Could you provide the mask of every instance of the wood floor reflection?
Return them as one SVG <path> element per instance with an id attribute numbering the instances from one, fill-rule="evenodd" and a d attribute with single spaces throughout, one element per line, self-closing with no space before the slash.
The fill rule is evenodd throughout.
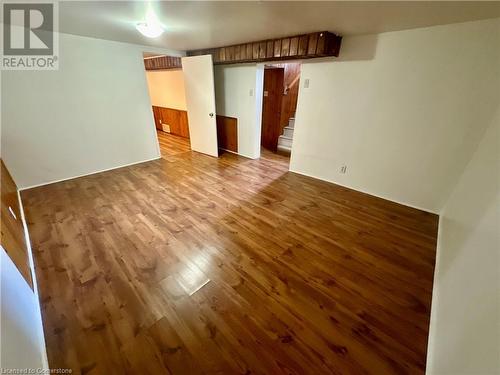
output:
<path id="1" fill-rule="evenodd" d="M 162 159 L 24 191 L 22 195 L 29 224 L 42 303 L 42 311 L 50 367 L 71 367 L 76 374 L 383 374 L 424 374 L 437 230 L 437 216 L 287 171 L 289 158 L 265 152 L 258 161 L 227 153 L 215 158 L 190 151 L 188 140 L 160 133 Z"/>

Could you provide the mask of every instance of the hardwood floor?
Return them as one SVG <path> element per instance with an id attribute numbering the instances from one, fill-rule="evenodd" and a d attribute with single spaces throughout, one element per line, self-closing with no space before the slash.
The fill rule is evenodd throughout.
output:
<path id="1" fill-rule="evenodd" d="M 175 156 L 187 152 L 191 152 L 190 144 L 190 140 L 187 138 L 171 135 L 165 132 L 157 130 L 158 141 L 160 146 L 160 150 L 162 157 L 169 161 L 169 156 Z"/>
<path id="2" fill-rule="evenodd" d="M 437 230 L 437 216 L 287 171 L 288 158 L 265 152 L 260 160 L 251 160 L 227 153 L 215 158 L 192 152 L 183 139 L 161 134 L 162 159 L 24 191 L 23 195 L 35 258 L 50 367 L 73 368 L 73 373 L 98 374 L 424 374 Z"/>

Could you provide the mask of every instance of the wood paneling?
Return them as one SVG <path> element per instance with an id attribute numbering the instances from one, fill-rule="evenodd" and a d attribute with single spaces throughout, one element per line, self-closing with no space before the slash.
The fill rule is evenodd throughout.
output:
<path id="1" fill-rule="evenodd" d="M 309 35 L 308 48 L 308 55 L 314 56 L 316 53 L 316 49 L 317 45 L 318 37 L 319 34 L 315 33 Z"/>
<path id="2" fill-rule="evenodd" d="M 340 49 L 341 41 L 341 37 L 329 32 L 324 32 L 306 34 L 283 38 L 247 43 L 234 46 L 229 46 L 191 51 L 186 52 L 189 56 L 212 54 L 214 64 L 228 64 L 246 62 L 252 62 L 276 60 L 297 59 L 331 56 L 338 56 Z M 240 53 L 235 53 L 239 49 Z"/>
<path id="3" fill-rule="evenodd" d="M 290 40 L 289 38 L 285 38 L 281 40 L 281 57 L 287 57 L 289 56 L 289 52 Z"/>
<path id="4" fill-rule="evenodd" d="M 156 129 L 160 130 L 164 130 L 162 128 L 162 125 L 160 121 L 161 120 L 161 116 L 160 107 L 154 106 L 152 106 L 153 113 L 155 124 Z"/>
<path id="5" fill-rule="evenodd" d="M 182 68 L 182 63 L 180 57 L 172 56 L 161 56 L 157 57 L 152 57 L 144 58 L 144 64 L 146 70 L 156 70 L 173 69 L 177 69 Z"/>
<path id="6" fill-rule="evenodd" d="M 163 130 L 162 124 L 166 124 L 170 126 L 170 133 L 182 137 L 189 138 L 189 129 L 188 122 L 187 111 L 163 107 L 153 106 L 153 112 L 155 119 L 155 125 L 158 130 Z"/>
<path id="7" fill-rule="evenodd" d="M 266 59 L 266 51 L 267 45 L 265 41 L 259 43 L 259 60 L 263 60 Z M 237 60 L 233 60 L 229 59 L 228 61 L 235 61 Z"/>
<path id="8" fill-rule="evenodd" d="M 219 148 L 235 152 L 238 152 L 238 146 L 237 123 L 237 118 L 230 117 L 218 115 L 216 117 L 218 146 Z"/>
<path id="9" fill-rule="evenodd" d="M 243 46 L 237 45 L 239 46 L 235 46 L 234 49 L 235 50 L 234 55 L 235 60 L 241 60 L 241 47 Z"/>
<path id="10" fill-rule="evenodd" d="M 275 40 L 274 43 L 274 55 L 273 57 L 277 58 L 281 57 L 281 40 Z"/>
<path id="11" fill-rule="evenodd" d="M 284 127 L 288 125 L 289 119 L 294 116 L 296 110 L 300 80 L 300 63 L 283 63 L 281 64 L 272 64 L 276 67 L 280 67 L 284 69 L 284 95 L 282 96 L 282 100 L 280 120 L 280 129 L 279 134 L 282 134 Z"/>
<path id="12" fill-rule="evenodd" d="M 299 37 L 294 37 L 290 39 L 290 43 L 289 54 L 290 56 L 294 56 L 298 55 L 298 45 Z"/>
<path id="13" fill-rule="evenodd" d="M 326 41 L 327 43 L 327 39 L 324 34 L 320 33 L 317 38 L 316 49 L 315 53 L 321 55 L 325 53 L 327 46 Z"/>
<path id="14" fill-rule="evenodd" d="M 33 288 L 27 244 L 26 244 L 24 228 L 22 222 L 21 209 L 17 193 L 18 189 L 9 172 L 0 158 L 1 170 L 1 244 L 28 284 Z"/>
<path id="15" fill-rule="evenodd" d="M 276 151 L 279 136 L 281 132 L 280 120 L 283 92 L 284 72 L 284 68 L 268 68 L 266 67 L 264 71 L 264 81 L 263 90 L 264 92 L 262 110 L 261 141 L 261 145 L 271 151 Z"/>
<path id="16" fill-rule="evenodd" d="M 214 158 L 186 150 L 188 139 L 179 153 L 161 159 L 49 185 L 22 192 L 33 245 L 50 368 L 71 368 L 74 374 L 354 374 L 424 374 L 437 235 L 437 216 L 315 179 L 288 172 L 288 158 L 263 151 L 260 159 L 252 160 L 230 153 Z M 164 144 L 170 151 L 185 139 L 164 134 Z"/>
<path id="17" fill-rule="evenodd" d="M 267 47 L 266 54 L 266 58 L 272 58 L 274 55 L 274 44 L 272 40 L 268 41 L 267 42 Z"/>
<path id="18" fill-rule="evenodd" d="M 308 35 L 304 35 L 300 37 L 299 38 L 299 43 L 298 50 L 297 54 L 300 56 L 303 56 L 307 54 L 308 41 L 309 39 Z"/>

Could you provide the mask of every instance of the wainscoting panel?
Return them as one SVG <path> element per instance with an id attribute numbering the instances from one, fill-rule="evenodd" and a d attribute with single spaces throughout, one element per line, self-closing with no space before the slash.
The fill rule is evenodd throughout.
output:
<path id="1" fill-rule="evenodd" d="M 162 107 L 153 106 L 153 112 L 155 120 L 155 124 L 156 128 L 160 130 L 164 130 L 162 125 L 168 125 L 170 128 L 170 132 L 171 134 L 187 138 L 189 138 L 189 132 L 187 112 L 188 111 Z"/>
<path id="2" fill-rule="evenodd" d="M 218 147 L 221 149 L 230 150 L 228 151 L 238 152 L 238 147 L 237 124 L 237 118 L 230 117 L 218 115 L 216 117 L 217 127 L 217 131 Z"/>

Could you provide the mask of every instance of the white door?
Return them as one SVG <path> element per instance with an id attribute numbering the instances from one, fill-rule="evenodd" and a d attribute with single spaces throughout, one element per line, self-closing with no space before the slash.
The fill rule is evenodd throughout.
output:
<path id="1" fill-rule="evenodd" d="M 218 150 L 215 107 L 214 79 L 212 59 L 212 55 L 201 55 L 203 56 L 182 57 L 182 68 L 184 77 L 186 101 L 191 145 L 192 150 L 218 157 Z"/>

